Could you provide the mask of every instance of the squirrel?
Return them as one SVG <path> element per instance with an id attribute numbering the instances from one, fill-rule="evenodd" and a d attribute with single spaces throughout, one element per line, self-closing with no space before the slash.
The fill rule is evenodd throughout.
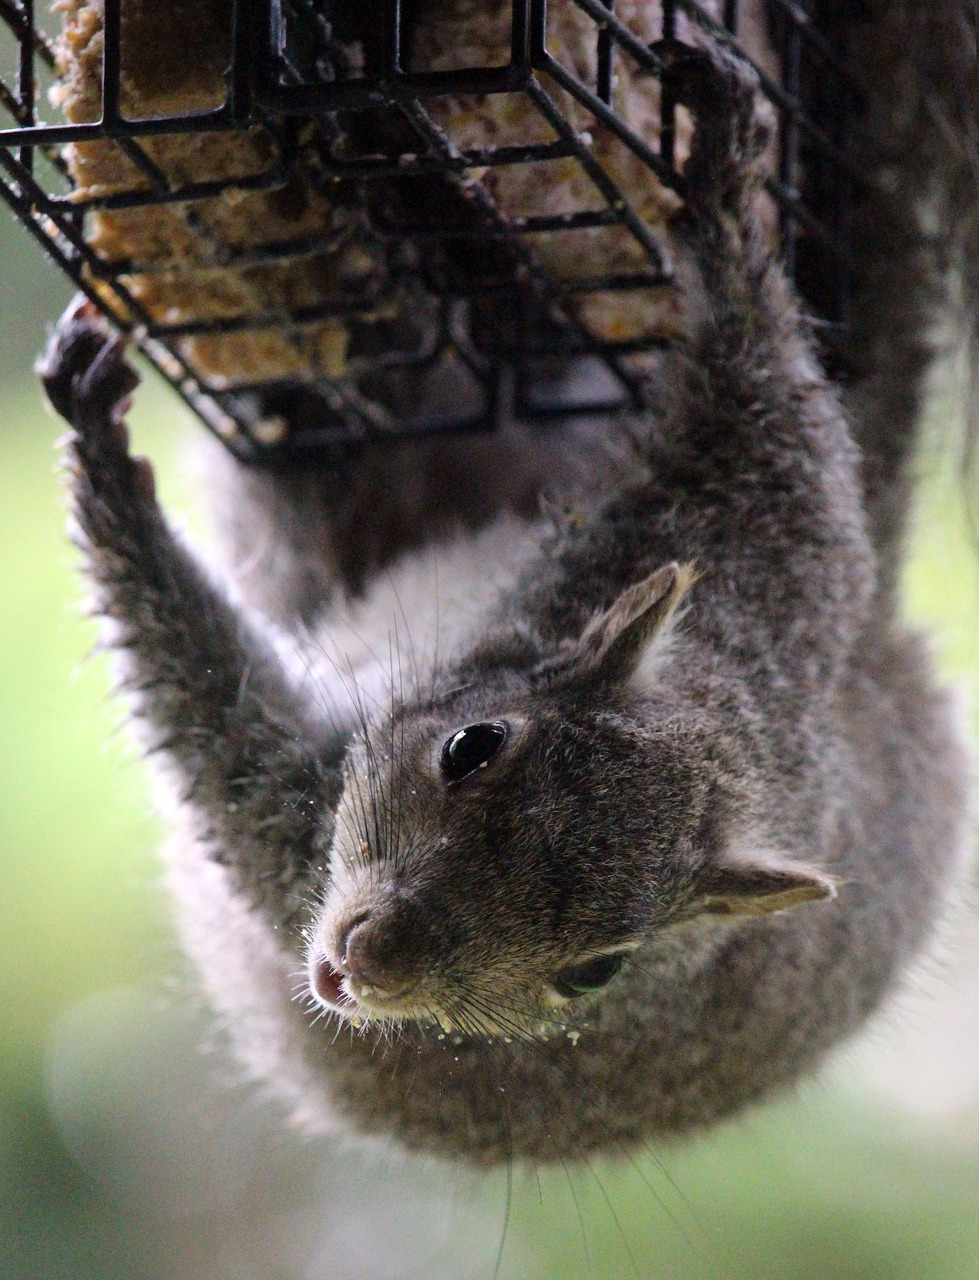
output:
<path id="1" fill-rule="evenodd" d="M 931 934 L 961 870 L 967 833 L 967 760 L 923 646 L 898 620 L 895 577 L 924 358 L 897 389 L 881 383 L 888 363 L 865 302 L 859 368 L 844 400 L 824 373 L 792 289 L 761 233 L 756 200 L 771 126 L 751 67 L 721 44 L 656 45 L 670 91 L 696 119 L 673 236 L 695 321 L 688 340 L 665 357 L 662 399 L 618 451 L 581 434 L 560 477 L 581 503 L 573 517 L 537 518 L 523 510 L 543 482 L 518 436 L 445 454 L 439 471 L 428 447 L 367 466 L 358 483 L 341 468 L 246 477 L 250 500 L 264 507 L 261 579 L 221 585 L 170 527 L 156 500 L 151 464 L 130 455 L 123 417 L 137 378 L 95 307 L 82 301 L 63 318 L 39 367 L 49 400 L 73 427 L 64 449 L 78 545 L 137 723 L 159 766 L 175 830 L 166 859 L 186 938 L 249 1073 L 278 1088 L 307 1126 L 391 1137 L 406 1148 L 485 1165 L 513 1159 L 563 1160 L 675 1139 L 792 1085 L 875 1010 Z M 896 339 L 924 352 L 927 299 L 909 290 L 914 325 Z M 467 518 L 429 521 L 428 514 L 454 501 Z M 933 292 L 933 267 L 906 254 Z M 389 492 L 378 479 L 400 465 L 405 471 Z M 904 235 L 900 200 L 886 234 Z M 882 257 L 866 257 L 872 283 Z M 289 555 L 305 539 L 315 554 Z"/>

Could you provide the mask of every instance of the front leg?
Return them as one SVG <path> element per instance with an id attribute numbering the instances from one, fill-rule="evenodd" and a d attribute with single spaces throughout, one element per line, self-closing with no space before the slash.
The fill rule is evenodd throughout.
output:
<path id="1" fill-rule="evenodd" d="M 701 234 L 715 234 L 724 221 L 730 221 L 734 229 L 743 230 L 746 224 L 755 222 L 751 207 L 764 182 L 766 154 L 775 124 L 773 109 L 761 93 L 757 74 L 745 58 L 717 42 L 695 47 L 670 38 L 652 46 L 663 65 L 663 80 L 676 100 L 694 113 L 697 122 L 690 153 L 683 170 L 683 191 L 687 221 L 698 223 Z"/>
<path id="2" fill-rule="evenodd" d="M 227 864 L 248 898 L 279 921 L 299 916 L 322 858 L 321 847 L 338 793 L 343 740 L 306 708 L 317 701 L 291 681 L 261 625 L 234 607 L 172 531 L 158 506 L 150 463 L 130 456 L 122 414 L 138 377 L 123 360 L 122 345 L 92 305 L 81 300 L 66 312 L 37 368 L 50 402 L 73 426 L 65 444 L 65 460 L 77 542 L 84 555 L 84 571 L 93 588 L 95 609 L 105 620 L 108 644 L 120 654 L 123 687 L 130 693 L 150 750 L 159 753 L 172 770 L 216 861 Z"/>
<path id="3" fill-rule="evenodd" d="M 712 608 L 730 650 L 752 655 L 759 677 L 778 700 L 780 720 L 806 718 L 809 703 L 831 695 L 866 621 L 875 568 L 868 538 L 858 458 L 841 401 L 823 372 L 789 280 L 762 233 L 758 204 L 772 117 L 752 66 L 716 41 L 693 47 L 670 41 L 656 46 L 673 99 L 691 111 L 696 121 L 689 157 L 683 171 L 685 206 L 673 224 L 683 251 L 676 256 L 692 312 L 689 340 L 673 356 L 662 436 L 666 443 L 656 465 L 664 486 L 691 525 L 687 541 L 667 546 L 676 559 L 695 559 L 713 589 L 701 608 Z"/>
<path id="4" fill-rule="evenodd" d="M 773 303 L 764 297 L 763 281 L 770 275 L 771 255 L 765 244 L 757 201 L 765 180 L 765 158 L 774 127 L 773 109 L 761 93 L 757 73 L 744 58 L 717 42 L 694 47 L 670 38 L 652 46 L 663 63 L 662 79 L 674 99 L 694 114 L 695 128 L 689 155 L 682 172 L 684 206 L 672 222 L 672 230 L 690 250 L 701 275 L 710 311 L 719 324 L 732 310 L 738 324 L 751 326 L 755 317 L 766 319 Z"/>

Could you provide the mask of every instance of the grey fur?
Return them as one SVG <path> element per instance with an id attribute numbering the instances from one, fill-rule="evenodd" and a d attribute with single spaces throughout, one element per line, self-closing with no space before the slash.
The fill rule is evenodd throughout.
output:
<path id="1" fill-rule="evenodd" d="M 834 353 L 848 385 L 856 434 L 864 453 L 868 502 L 886 588 L 893 592 L 913 486 L 914 447 L 935 356 L 948 353 L 961 335 L 968 346 L 974 384 L 979 364 L 979 5 L 975 0 L 867 0 L 859 5 L 840 6 L 842 36 L 865 87 L 851 145 L 855 168 L 868 179 L 856 193 L 853 241 L 858 269 L 853 320 L 841 350 Z M 979 396 L 971 395 L 970 412 L 974 415 Z"/>
<path id="2" fill-rule="evenodd" d="M 763 247 L 753 207 L 766 133 L 750 74 L 730 54 L 663 46 L 677 93 L 698 116 L 684 218 L 675 229 L 700 319 L 688 347 L 669 358 L 659 413 L 633 427 L 631 467 L 585 432 L 578 441 L 607 461 L 590 473 L 569 443 L 563 478 L 582 509 L 541 529 L 520 525 L 531 547 L 476 621 L 461 622 L 446 656 L 401 663 L 376 704 L 347 696 L 354 675 L 307 645 L 305 683 L 270 626 L 224 596 L 175 538 L 156 505 L 147 465 L 129 458 L 118 406 L 131 384 L 117 349 L 86 307 L 65 320 L 42 368 L 51 399 L 75 427 L 68 449 L 72 494 L 87 573 L 112 632 L 135 710 L 179 800 L 169 865 L 187 939 L 250 1071 L 282 1090 L 309 1124 L 393 1137 L 408 1147 L 490 1164 L 513 1157 L 564 1158 L 677 1136 L 792 1084 L 870 1014 L 930 934 L 962 861 L 967 807 L 965 758 L 920 644 L 896 623 L 891 569 L 877 577 L 877 552 L 891 558 L 904 501 L 889 509 L 891 476 L 904 470 L 916 409 L 909 401 L 892 456 L 864 472 L 836 391 L 824 378 L 785 277 Z M 351 516 L 346 474 L 254 480 L 270 510 L 276 556 L 306 510 L 328 548 L 319 569 L 250 588 L 266 604 L 281 587 L 280 618 L 336 613 L 340 596 L 401 572 L 447 486 L 428 453 L 402 457 L 419 500 L 378 487 L 375 507 Z M 449 547 L 453 527 L 525 517 L 539 484 L 539 455 L 516 434 L 481 451 L 482 510 L 464 500 L 433 528 Z M 438 751 L 462 726 L 504 721 L 508 736 L 484 768 L 450 783 Z M 571 966 L 621 949 L 625 967 L 595 996 L 558 999 L 554 981 Z M 868 404 L 864 438 L 884 442 L 870 368 L 853 401 Z M 373 638 L 383 669 L 388 636 Z"/>

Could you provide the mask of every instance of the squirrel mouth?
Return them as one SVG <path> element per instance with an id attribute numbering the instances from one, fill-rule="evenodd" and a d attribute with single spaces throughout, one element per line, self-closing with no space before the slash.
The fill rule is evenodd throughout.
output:
<path id="1" fill-rule="evenodd" d="M 346 976 L 343 972 L 333 966 L 326 957 L 320 957 L 313 966 L 310 978 L 310 987 L 314 996 L 322 1003 L 343 1011 L 349 1011 L 356 1002 L 348 994 L 343 986 Z"/>
<path id="2" fill-rule="evenodd" d="M 323 955 L 310 968 L 310 989 L 316 1000 L 351 1019 L 376 1020 L 398 1018 L 411 1018 L 415 1015 L 408 1009 L 405 999 L 407 992 L 388 992 L 358 981 L 335 966 Z"/>

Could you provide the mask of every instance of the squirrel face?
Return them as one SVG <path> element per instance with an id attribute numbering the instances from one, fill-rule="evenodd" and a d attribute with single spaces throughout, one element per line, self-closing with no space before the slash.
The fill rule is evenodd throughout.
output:
<path id="1" fill-rule="evenodd" d="M 464 1031 L 490 1033 L 533 1029 L 575 1000 L 607 986 L 660 909 L 646 829 L 631 830 L 622 816 L 637 807 L 621 801 L 639 781 L 634 726 L 623 728 L 580 697 L 582 687 L 598 681 L 625 684 L 644 650 L 663 634 L 690 576 L 670 564 L 590 621 L 579 640 L 530 670 L 487 669 L 440 700 L 392 710 L 364 728 L 348 753 L 343 797 L 336 815 L 327 897 L 314 925 L 309 952 L 310 988 L 317 1001 L 355 1020 L 432 1021 Z"/>
<path id="2" fill-rule="evenodd" d="M 522 673 L 507 666 L 438 697 L 390 709 L 364 726 L 347 755 L 343 795 L 335 820 L 327 891 L 310 933 L 309 987 L 317 1003 L 355 1022 L 430 1023 L 464 1033 L 527 1035 L 575 1016 L 613 986 L 630 953 L 663 930 L 705 912 L 731 915 L 775 909 L 832 893 L 832 886 L 806 868 L 781 866 L 777 856 L 735 858 L 720 816 L 724 802 L 698 768 L 710 729 L 670 691 L 668 676 L 659 690 L 650 681 L 650 650 L 664 649 L 669 620 L 691 576 L 671 565 L 628 590 L 587 624 L 579 640 Z M 594 682 L 604 682 L 606 695 L 596 701 Z"/>
<path id="3" fill-rule="evenodd" d="M 511 687 L 486 690 L 451 706 L 398 713 L 353 746 L 348 760 L 344 798 L 336 819 L 328 892 L 314 927 L 309 956 L 311 990 L 319 1001 L 350 1019 L 437 1022 L 444 1028 L 481 1033 L 524 1033 L 563 1016 L 609 985 L 644 934 L 667 918 L 679 890 L 672 861 L 673 882 L 658 884 L 648 837 L 622 823 L 623 794 L 630 784 L 618 761 L 630 754 L 637 774 L 637 744 L 613 716 L 576 715 L 564 695 L 531 693 L 516 701 Z M 475 703 L 500 707 L 478 719 Z"/>

